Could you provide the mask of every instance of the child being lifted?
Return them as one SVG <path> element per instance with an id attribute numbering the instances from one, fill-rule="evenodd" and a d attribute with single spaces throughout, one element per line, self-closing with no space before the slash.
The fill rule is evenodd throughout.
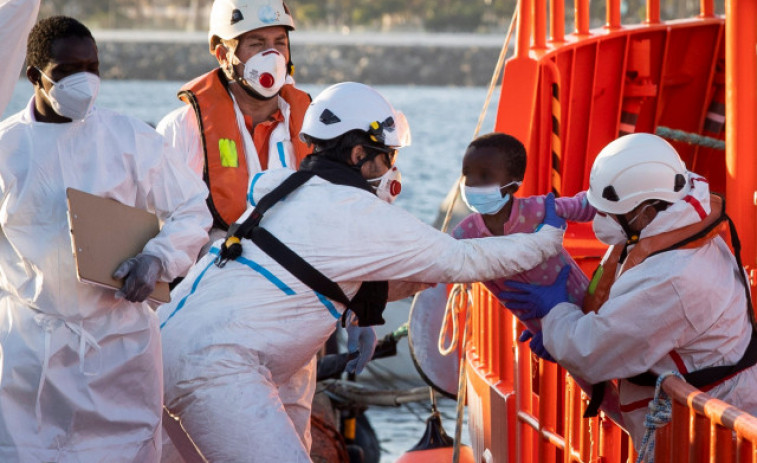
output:
<path id="1" fill-rule="evenodd" d="M 462 166 L 461 196 L 466 205 L 475 212 L 462 220 L 451 234 L 457 239 L 463 239 L 506 235 L 514 233 L 531 233 L 538 229 L 544 218 L 545 208 L 544 204 L 545 196 L 532 196 L 520 199 L 513 196 L 521 184 L 524 177 L 527 160 L 525 146 L 513 136 L 495 132 L 478 137 L 469 144 L 464 155 Z M 560 254 L 550 258 L 537 267 L 506 279 L 542 285 L 551 284 L 559 278 L 567 282 L 568 295 L 572 303 L 581 306 L 588 284 L 588 279 L 564 249 Z M 574 196 L 555 198 L 556 213 L 567 221 L 586 222 L 593 220 L 596 210 L 587 202 L 585 191 Z M 524 321 L 527 328 L 520 337 L 520 341 L 531 339 L 530 346 L 533 352 L 544 358 L 549 358 L 549 354 L 543 349 L 541 329 L 537 320 Z M 504 279 L 482 283 L 496 296 L 508 289 Z"/>

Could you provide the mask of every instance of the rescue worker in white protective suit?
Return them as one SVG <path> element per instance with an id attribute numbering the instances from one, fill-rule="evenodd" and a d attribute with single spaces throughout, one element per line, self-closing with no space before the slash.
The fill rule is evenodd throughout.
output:
<path id="1" fill-rule="evenodd" d="M 1 117 L 13 94 L 13 90 L 19 79 L 26 49 L 26 37 L 36 20 L 41 0 L 0 0 L 0 41 L 3 45 L 0 49 L 0 63 L 3 63 L 3 68 L 0 72 L 0 115 Z"/>
<path id="2" fill-rule="evenodd" d="M 341 83 L 325 89 L 309 106 L 300 135 L 314 145 L 314 153 L 303 162 L 298 173 L 285 168 L 256 174 L 251 180 L 248 209 L 225 241 L 217 241 L 209 254 L 202 258 L 173 293 L 174 301 L 158 308 L 164 351 L 165 402 L 170 411 L 178 415 L 188 433 L 210 461 L 309 462 L 309 414 L 315 386 L 314 355 L 332 333 L 346 306 L 314 291 L 244 235 L 237 236 L 250 220 L 258 220 L 269 192 L 302 175 L 315 175 L 265 211 L 256 233 L 269 233 L 338 287 L 345 295 L 361 326 L 354 327 L 366 332 L 366 325 L 384 323 L 380 315 L 387 300 L 406 296 L 427 282 L 470 282 L 502 277 L 532 268 L 561 250 L 563 222 L 555 216 L 553 203 L 541 232 L 480 239 L 457 240 L 419 221 L 401 208 L 389 204 L 399 191 L 398 169 L 393 165 L 397 149 L 409 143 L 409 130 L 404 119 L 377 91 L 359 83 Z M 370 359 L 371 341 L 362 341 L 357 371 Z M 388 286 L 386 280 L 407 285 Z"/>
<path id="3" fill-rule="evenodd" d="M 638 451 L 645 432 L 644 419 L 657 376 L 674 371 L 713 396 L 753 414 L 757 414 L 757 369 L 754 365 L 755 347 L 749 291 L 740 263 L 718 232 L 724 224 L 724 204 L 719 196 L 711 195 L 706 179 L 687 170 L 674 148 L 659 136 L 640 133 L 622 137 L 608 144 L 597 157 L 591 170 L 588 200 L 599 211 L 592 226 L 598 239 L 611 246 L 594 278 L 582 308 L 568 302 L 564 277 L 551 286 L 538 286 L 512 282 L 507 284 L 515 290 L 504 293 L 509 308 L 522 311 L 523 317 L 541 317 L 544 347 L 554 359 L 574 375 L 594 385 L 619 378 L 619 390 L 610 391 L 619 395 L 619 410 L 608 410 L 630 434 Z M 714 366 L 734 366 L 719 372 L 707 369 Z"/>
<path id="4" fill-rule="evenodd" d="M 157 280 L 169 281 L 189 269 L 206 238 L 211 220 L 204 203 L 207 189 L 186 166 L 177 161 L 162 136 L 141 121 L 92 106 L 99 88 L 99 63 L 96 44 L 89 30 L 75 19 L 59 16 L 41 20 L 29 33 L 26 74 L 35 89 L 27 108 L 0 123 L 0 308 L 0 462 L 80 461 L 85 462 L 150 462 L 159 461 L 162 402 L 162 365 L 157 317 L 144 300 L 151 292 Z M 66 187 L 71 187 L 156 213 L 163 223 L 161 232 L 148 242 L 141 253 L 118 266 L 113 277 L 124 279 L 124 287 L 118 291 L 78 282 L 67 218 Z"/>
<path id="5" fill-rule="evenodd" d="M 294 87 L 289 34 L 295 27 L 290 11 L 282 0 L 214 0 L 211 11 L 208 36 L 210 51 L 218 61 L 219 67 L 185 84 L 179 92 L 179 98 L 186 104 L 165 116 L 156 127 L 185 157 L 185 161 L 209 187 L 208 206 L 215 219 L 210 241 L 223 237 L 229 225 L 235 222 L 247 207 L 246 196 L 250 178 L 257 173 L 270 168 L 292 167 L 296 169 L 310 150 L 298 137 L 304 114 L 310 102 L 310 95 Z"/>

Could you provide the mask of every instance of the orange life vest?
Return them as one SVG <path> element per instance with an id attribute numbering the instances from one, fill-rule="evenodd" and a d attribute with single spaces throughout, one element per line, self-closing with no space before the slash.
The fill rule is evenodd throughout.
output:
<path id="1" fill-rule="evenodd" d="M 178 95 L 181 100 L 191 105 L 197 118 L 205 159 L 203 176 L 210 192 L 207 202 L 217 227 L 226 229 L 246 210 L 249 176 L 243 138 L 238 127 L 233 101 L 228 91 L 225 77 L 221 68 L 209 72 L 191 81 L 183 86 Z M 290 105 L 289 130 L 297 164 L 309 154 L 310 150 L 298 137 L 305 112 L 310 104 L 310 95 L 288 84 L 281 88 L 279 95 Z M 227 156 L 230 151 L 235 156 Z"/>
<path id="2" fill-rule="evenodd" d="M 720 196 L 712 194 L 710 199 L 711 211 L 702 221 L 677 229 L 639 240 L 630 252 L 618 272 L 618 264 L 625 245 L 616 245 L 611 247 L 606 257 L 596 270 L 589 286 L 584 302 L 583 309 L 584 313 L 595 312 L 608 300 L 611 286 L 620 275 L 642 262 L 651 255 L 670 249 L 685 249 L 701 247 L 718 235 L 722 235 L 728 244 L 728 225 L 724 218 L 723 201 Z"/>

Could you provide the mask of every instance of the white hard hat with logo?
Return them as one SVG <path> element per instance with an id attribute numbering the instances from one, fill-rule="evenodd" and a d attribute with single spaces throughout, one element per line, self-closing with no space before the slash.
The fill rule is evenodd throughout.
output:
<path id="1" fill-rule="evenodd" d="M 587 196 L 589 203 L 601 212 L 613 214 L 624 214 L 632 210 L 644 201 L 656 199 L 672 203 L 684 197 L 689 191 L 686 166 L 674 148 L 666 141 L 660 137 L 649 133 L 637 133 L 621 137 L 613 141 L 603 148 L 593 163 L 590 175 L 590 186 Z"/>
<path id="2" fill-rule="evenodd" d="M 209 38 L 210 52 L 214 54 L 214 48 L 218 43 L 218 39 L 231 40 L 247 32 L 265 27 L 278 26 L 284 27 L 288 30 L 295 30 L 293 19 L 289 9 L 282 0 L 214 0 L 210 15 Z"/>
<path id="3" fill-rule="evenodd" d="M 411 142 L 410 130 L 404 115 L 395 109 L 379 92 L 364 84 L 352 82 L 343 82 L 329 87 L 320 93 L 311 103 L 305 114 L 299 137 L 307 143 L 309 137 L 320 140 L 331 140 L 353 130 L 361 130 L 367 133 L 373 141 L 389 147 L 398 148 L 409 146 Z"/>

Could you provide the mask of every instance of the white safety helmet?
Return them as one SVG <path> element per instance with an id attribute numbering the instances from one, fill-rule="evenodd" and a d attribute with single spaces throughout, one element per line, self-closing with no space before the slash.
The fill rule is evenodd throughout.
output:
<path id="1" fill-rule="evenodd" d="M 230 40 L 250 31 L 272 26 L 281 26 L 289 30 L 295 30 L 294 22 L 289 9 L 282 0 L 214 0 L 210 14 L 209 39 L 210 51 L 212 55 L 220 39 Z"/>
<path id="2" fill-rule="evenodd" d="M 372 88 L 364 84 L 352 82 L 344 82 L 327 87 L 313 100 L 305 113 L 300 135 L 302 141 L 309 143 L 309 137 L 320 140 L 331 140 L 353 130 L 363 130 L 376 142 L 389 147 L 398 148 L 409 146 L 411 142 L 410 130 L 404 115 L 401 111 L 396 111 L 382 95 Z"/>
<path id="3" fill-rule="evenodd" d="M 603 148 L 593 163 L 590 175 L 590 186 L 587 196 L 589 203 L 600 211 L 612 214 L 626 214 L 644 201 L 656 199 L 672 203 L 682 198 L 688 193 L 687 170 L 685 165 L 674 148 L 665 140 L 655 135 L 646 133 L 636 133 L 621 137 L 613 141 Z"/>

